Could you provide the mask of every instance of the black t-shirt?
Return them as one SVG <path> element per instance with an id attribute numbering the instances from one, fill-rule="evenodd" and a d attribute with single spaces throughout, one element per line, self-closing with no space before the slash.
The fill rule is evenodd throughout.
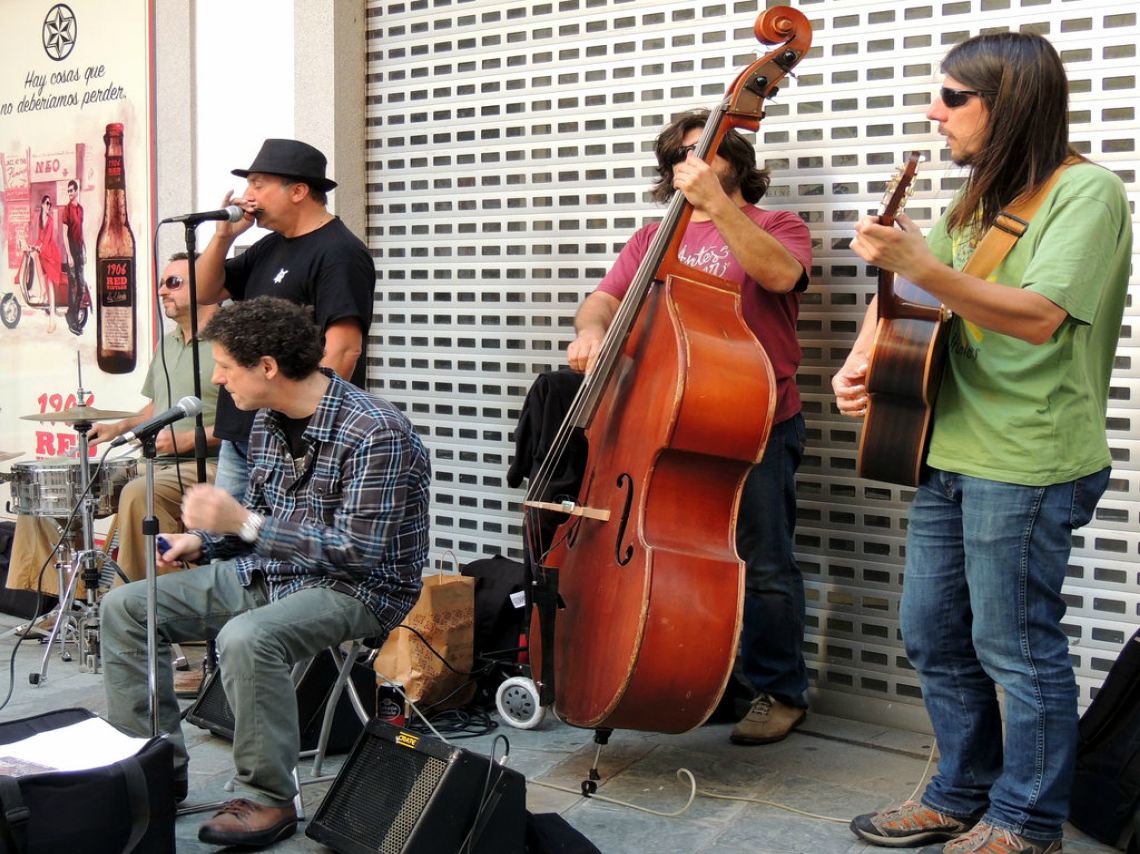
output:
<path id="1" fill-rule="evenodd" d="M 372 317 L 375 271 L 371 256 L 363 242 L 348 229 L 338 217 L 316 230 L 294 238 L 286 238 L 276 232 L 265 236 L 240 255 L 225 261 L 225 288 L 235 300 L 244 300 L 266 295 L 280 297 L 314 308 L 314 322 L 324 331 L 331 323 L 348 318 L 357 318 L 360 322 L 365 346 Z M 223 387 L 219 392 L 214 432 L 220 439 L 247 441 L 256 413 L 238 410 Z M 366 361 L 363 355 L 358 360 L 351 381 L 360 388 L 365 387 Z"/>
<path id="2" fill-rule="evenodd" d="M 298 419 L 285 417 L 279 413 L 279 421 L 285 436 L 290 455 L 295 459 L 300 459 L 304 457 L 308 444 L 303 437 L 304 432 L 312 419 L 312 414 Z"/>

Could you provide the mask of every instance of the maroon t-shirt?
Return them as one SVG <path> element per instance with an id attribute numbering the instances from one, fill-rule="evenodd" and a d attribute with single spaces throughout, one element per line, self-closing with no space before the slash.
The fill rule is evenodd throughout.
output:
<path id="1" fill-rule="evenodd" d="M 771 362 L 777 383 L 774 421 L 778 423 L 798 414 L 801 407 L 795 376 L 801 360 L 801 351 L 796 335 L 800 291 L 805 288 L 811 264 L 811 238 L 806 225 L 798 215 L 789 211 L 766 211 L 749 204 L 742 209 L 755 223 L 774 237 L 802 264 L 805 274 L 795 291 L 780 295 L 766 290 L 747 274 L 731 253 L 712 221 L 690 222 L 682 241 L 679 257 L 685 264 L 742 285 L 742 307 L 744 319 L 765 350 Z M 659 223 L 651 223 L 638 230 L 622 249 L 614 265 L 596 289 L 621 299 L 636 275 L 638 267 L 659 227 Z"/>
<path id="2" fill-rule="evenodd" d="M 84 245 L 83 228 L 83 208 L 78 202 L 70 202 L 61 208 L 61 223 L 65 226 L 68 239 L 72 247 L 79 247 Z"/>

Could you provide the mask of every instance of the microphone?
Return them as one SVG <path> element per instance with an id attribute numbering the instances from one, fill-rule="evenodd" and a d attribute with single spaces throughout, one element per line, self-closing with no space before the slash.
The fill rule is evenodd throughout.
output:
<path id="1" fill-rule="evenodd" d="M 244 215 L 244 211 L 236 205 L 230 205 L 225 208 L 217 210 L 187 214 L 166 218 L 160 222 L 165 223 L 181 222 L 193 225 L 208 221 L 227 221 L 233 223 L 240 221 Z"/>
<path id="2" fill-rule="evenodd" d="M 144 422 L 133 430 L 113 439 L 110 443 L 110 447 L 118 447 L 133 440 L 147 438 L 156 434 L 165 427 L 185 417 L 193 417 L 202 411 L 203 407 L 201 400 L 193 396 L 184 396 L 176 405 Z"/>

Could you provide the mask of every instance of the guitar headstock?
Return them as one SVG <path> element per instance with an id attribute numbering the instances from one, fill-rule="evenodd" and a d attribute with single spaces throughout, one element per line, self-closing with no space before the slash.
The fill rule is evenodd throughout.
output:
<path id="1" fill-rule="evenodd" d="M 918 170 L 918 164 L 924 159 L 921 151 L 912 151 L 906 163 L 896 168 L 895 173 L 889 181 L 881 203 L 882 211 L 880 215 L 880 224 L 889 225 L 893 224 L 895 216 L 903 209 L 913 190 L 913 182 Z"/>

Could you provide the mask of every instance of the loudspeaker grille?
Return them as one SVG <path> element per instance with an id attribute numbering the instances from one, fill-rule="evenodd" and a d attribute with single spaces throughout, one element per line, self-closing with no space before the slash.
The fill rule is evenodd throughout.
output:
<path id="1" fill-rule="evenodd" d="M 365 738 L 323 806 L 324 820 L 329 826 L 383 854 L 400 854 L 447 768 L 448 762 L 410 749 L 395 748 L 387 741 Z"/>

